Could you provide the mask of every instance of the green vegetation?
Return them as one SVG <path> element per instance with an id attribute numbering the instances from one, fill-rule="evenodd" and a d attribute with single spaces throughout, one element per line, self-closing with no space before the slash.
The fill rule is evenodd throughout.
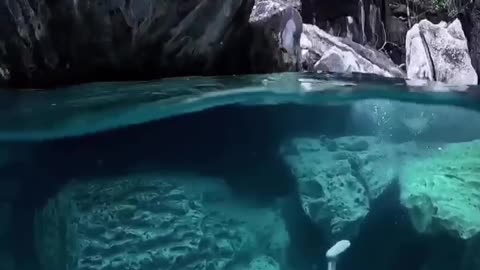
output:
<path id="1" fill-rule="evenodd" d="M 447 11 L 452 2 L 455 2 L 451 0 L 434 0 L 434 7 L 436 10 L 443 11 Z"/>

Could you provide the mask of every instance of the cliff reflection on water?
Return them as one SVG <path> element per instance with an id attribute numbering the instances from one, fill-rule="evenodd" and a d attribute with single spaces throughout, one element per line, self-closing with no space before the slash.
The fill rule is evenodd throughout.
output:
<path id="1" fill-rule="evenodd" d="M 153 82 L 82 85 L 53 91 L 1 92 L 0 136 L 1 140 L 0 179 L 0 269 L 14 270 L 170 269 L 327 269 L 325 251 L 337 241 L 347 238 L 352 244 L 338 259 L 337 269 L 420 269 L 480 270 L 480 117 L 476 89 L 437 85 L 412 86 L 412 82 L 355 75 L 348 76 L 287 73 L 257 76 L 175 79 Z"/>

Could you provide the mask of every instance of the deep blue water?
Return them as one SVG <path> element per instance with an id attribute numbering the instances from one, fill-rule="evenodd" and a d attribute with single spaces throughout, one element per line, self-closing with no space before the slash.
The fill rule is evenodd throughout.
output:
<path id="1" fill-rule="evenodd" d="M 201 77 L 170 79 L 153 82 L 116 83 L 107 82 L 49 90 L 0 91 L 0 270 L 170 269 L 327 269 L 326 250 L 339 239 L 348 239 L 352 245 L 339 259 L 336 269 L 412 269 L 451 269 L 478 270 L 480 218 L 480 185 L 475 155 L 463 156 L 449 149 L 459 146 L 475 150 L 480 135 L 479 88 L 402 81 L 355 74 L 350 76 L 287 73 L 279 74 L 207 78 Z M 462 238 L 449 224 L 464 226 L 469 222 L 469 235 Z M 409 168 L 430 161 L 428 169 L 418 166 L 418 178 Z M 419 198 L 406 202 L 402 195 L 409 191 Z M 416 187 L 414 181 L 425 181 L 425 190 Z M 442 163 L 442 158 L 455 162 L 448 166 Z"/>

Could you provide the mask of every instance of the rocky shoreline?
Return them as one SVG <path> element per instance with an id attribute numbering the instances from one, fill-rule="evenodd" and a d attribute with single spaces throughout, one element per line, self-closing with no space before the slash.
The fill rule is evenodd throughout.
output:
<path id="1" fill-rule="evenodd" d="M 477 49 L 480 20 L 477 16 L 478 1 L 464 0 L 449 1 L 439 0 L 420 1 L 416 0 L 342 0 L 336 5 L 310 0 L 260 0 L 222 1 L 190 0 L 185 2 L 152 1 L 52 1 L 33 1 L 0 1 L 0 11 L 4 20 L 0 35 L 0 79 L 2 85 L 13 87 L 48 87 L 94 81 L 125 80 L 144 80 L 187 75 L 217 75 L 295 71 L 342 72 L 359 72 L 404 78 L 433 80 L 456 84 L 477 84 L 480 55 Z"/>

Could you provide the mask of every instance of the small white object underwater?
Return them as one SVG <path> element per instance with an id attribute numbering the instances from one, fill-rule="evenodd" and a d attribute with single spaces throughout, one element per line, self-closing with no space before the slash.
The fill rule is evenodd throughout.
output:
<path id="1" fill-rule="evenodd" d="M 336 243 L 326 252 L 326 256 L 328 263 L 328 270 L 336 270 L 336 265 L 339 255 L 341 254 L 349 248 L 351 244 L 349 240 L 341 240 Z"/>

